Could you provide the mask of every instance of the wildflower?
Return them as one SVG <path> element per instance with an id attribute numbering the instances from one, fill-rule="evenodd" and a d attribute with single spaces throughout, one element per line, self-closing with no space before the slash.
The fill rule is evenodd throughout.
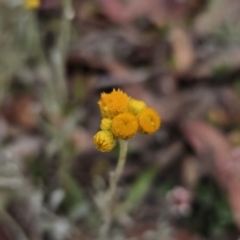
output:
<path id="1" fill-rule="evenodd" d="M 113 117 L 118 115 L 119 114 L 126 112 L 128 109 L 129 96 L 120 90 L 115 90 L 115 89 L 110 93 L 109 94 L 103 93 L 101 94 L 101 98 L 99 102 L 98 102 L 102 116 L 102 117 L 107 118 L 113 118 Z"/>
<path id="2" fill-rule="evenodd" d="M 138 131 L 141 133 L 147 134 L 151 134 L 158 130 L 160 126 L 161 122 L 160 116 L 159 116 L 157 112 L 150 108 L 149 108 L 142 110 L 138 115 L 137 117 L 138 121 L 139 127 Z"/>
<path id="3" fill-rule="evenodd" d="M 40 4 L 40 0 L 25 0 L 24 3 L 24 7 L 27 9 L 34 9 L 39 8 Z"/>
<path id="4" fill-rule="evenodd" d="M 138 125 L 137 118 L 132 114 L 128 112 L 127 112 L 120 114 L 113 118 L 112 125 L 112 131 L 115 137 L 126 140 L 134 136 L 138 129 Z"/>
<path id="5" fill-rule="evenodd" d="M 107 118 L 103 118 L 101 121 L 100 128 L 102 131 L 110 131 L 112 126 L 112 120 Z"/>
<path id="6" fill-rule="evenodd" d="M 102 116 L 102 120 L 100 126 L 101 130 L 94 137 L 94 142 L 97 149 L 103 152 L 111 151 L 115 145 L 115 139 L 119 139 L 119 156 L 117 166 L 110 179 L 109 188 L 106 197 L 107 200 L 104 206 L 106 212 L 104 215 L 104 235 L 108 234 L 114 219 L 114 208 L 115 198 L 117 191 L 117 184 L 124 168 L 128 147 L 128 139 L 132 138 L 138 131 L 145 134 L 150 134 L 158 130 L 160 126 L 161 120 L 157 112 L 147 106 L 144 102 L 134 99 L 132 99 L 126 94 L 120 90 L 114 90 L 110 94 L 102 93 L 100 101 L 98 103 Z"/>
<path id="7" fill-rule="evenodd" d="M 116 144 L 115 139 L 112 133 L 108 131 L 99 131 L 94 137 L 94 141 L 96 148 L 100 151 L 104 152 L 108 152 L 112 150 Z"/>
<path id="8" fill-rule="evenodd" d="M 135 115 L 137 115 L 141 110 L 142 112 L 142 110 L 147 108 L 147 105 L 142 101 L 134 99 L 130 99 L 128 106 L 128 108 L 129 112 L 130 112 Z"/>

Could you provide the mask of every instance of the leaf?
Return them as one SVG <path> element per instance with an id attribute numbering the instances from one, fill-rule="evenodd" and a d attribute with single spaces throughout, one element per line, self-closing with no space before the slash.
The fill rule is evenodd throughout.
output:
<path id="1" fill-rule="evenodd" d="M 83 193 L 81 189 L 76 182 L 74 178 L 70 175 L 66 173 L 62 173 L 62 179 L 65 191 L 66 191 L 65 199 L 63 201 L 63 207 L 70 211 L 80 203 L 82 203 L 84 199 L 84 197 Z"/>
<path id="2" fill-rule="evenodd" d="M 126 200 L 124 204 L 125 208 L 125 211 L 129 211 L 133 209 L 135 207 L 141 202 L 148 191 L 158 171 L 158 169 L 156 168 L 150 168 L 141 174 L 132 185 L 130 189 L 130 191 Z"/>

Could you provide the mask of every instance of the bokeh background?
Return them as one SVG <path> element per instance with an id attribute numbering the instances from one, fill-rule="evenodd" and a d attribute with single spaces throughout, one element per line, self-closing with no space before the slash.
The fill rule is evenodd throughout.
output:
<path id="1" fill-rule="evenodd" d="M 137 135 L 131 141 L 126 165 L 119 186 L 118 214 L 112 229 L 111 240 L 198 240 L 202 239 L 233 240 L 238 239 L 240 226 L 240 19 L 240 0 L 234 0 L 55 0 L 29 1 L 13 0 L 0 0 L 0 197 L 0 240 L 87 240 L 98 239 L 102 221 L 101 209 L 110 173 L 115 167 L 118 154 L 118 146 L 111 153 L 101 153 L 95 149 L 92 138 L 99 129 L 100 115 L 97 103 L 102 92 L 109 92 L 114 88 L 121 89 L 133 97 L 144 101 L 161 115 L 162 125 L 158 132 L 150 136 Z"/>

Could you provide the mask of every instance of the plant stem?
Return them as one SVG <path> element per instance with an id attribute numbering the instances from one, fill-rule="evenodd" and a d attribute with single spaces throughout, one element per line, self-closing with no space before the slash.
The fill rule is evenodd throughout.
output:
<path id="1" fill-rule="evenodd" d="M 119 140 L 120 148 L 119 156 L 117 166 L 114 172 L 111 174 L 110 179 L 110 185 L 109 189 L 107 193 L 107 198 L 105 211 L 104 215 L 105 217 L 104 221 L 105 221 L 104 225 L 102 229 L 102 236 L 106 239 L 107 236 L 109 232 L 112 222 L 114 214 L 114 205 L 116 197 L 117 187 L 118 182 L 122 174 L 126 159 L 128 145 L 128 141 L 126 140 Z"/>

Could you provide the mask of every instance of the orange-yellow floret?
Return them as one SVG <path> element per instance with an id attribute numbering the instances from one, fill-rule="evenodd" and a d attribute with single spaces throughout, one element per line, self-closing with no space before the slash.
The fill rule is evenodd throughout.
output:
<path id="1" fill-rule="evenodd" d="M 128 111 L 135 115 L 137 115 L 141 110 L 142 112 L 142 110 L 147 108 L 147 105 L 142 101 L 134 99 L 130 99 L 128 106 Z"/>
<path id="2" fill-rule="evenodd" d="M 94 142 L 97 149 L 102 152 L 108 152 L 112 150 L 116 144 L 115 139 L 112 133 L 108 131 L 99 131 L 94 137 Z"/>
<path id="3" fill-rule="evenodd" d="M 150 108 L 149 108 L 142 110 L 138 115 L 137 117 L 138 121 L 139 127 L 138 131 L 141 133 L 147 134 L 151 134 L 155 132 L 159 129 L 161 123 L 161 119 L 157 112 L 154 110 Z"/>
<path id="4" fill-rule="evenodd" d="M 117 90 L 114 89 L 111 93 L 108 94 L 104 93 L 101 94 L 101 98 L 99 102 L 98 103 L 100 108 L 101 114 L 103 118 L 112 118 L 118 115 L 119 114 L 126 112 L 128 109 L 128 104 L 130 99 L 129 96 L 120 90 L 119 89 Z"/>
<path id="5" fill-rule="evenodd" d="M 134 136 L 138 129 L 138 125 L 137 118 L 132 114 L 128 112 L 127 112 L 120 114 L 113 118 L 112 125 L 112 131 L 115 137 L 118 138 L 126 140 Z"/>
<path id="6" fill-rule="evenodd" d="M 101 121 L 100 128 L 102 131 L 110 131 L 112 127 L 112 120 L 107 118 L 103 118 Z"/>
<path id="7" fill-rule="evenodd" d="M 24 3 L 24 7 L 27 9 L 34 9 L 39 8 L 40 4 L 40 0 L 25 0 Z"/>

